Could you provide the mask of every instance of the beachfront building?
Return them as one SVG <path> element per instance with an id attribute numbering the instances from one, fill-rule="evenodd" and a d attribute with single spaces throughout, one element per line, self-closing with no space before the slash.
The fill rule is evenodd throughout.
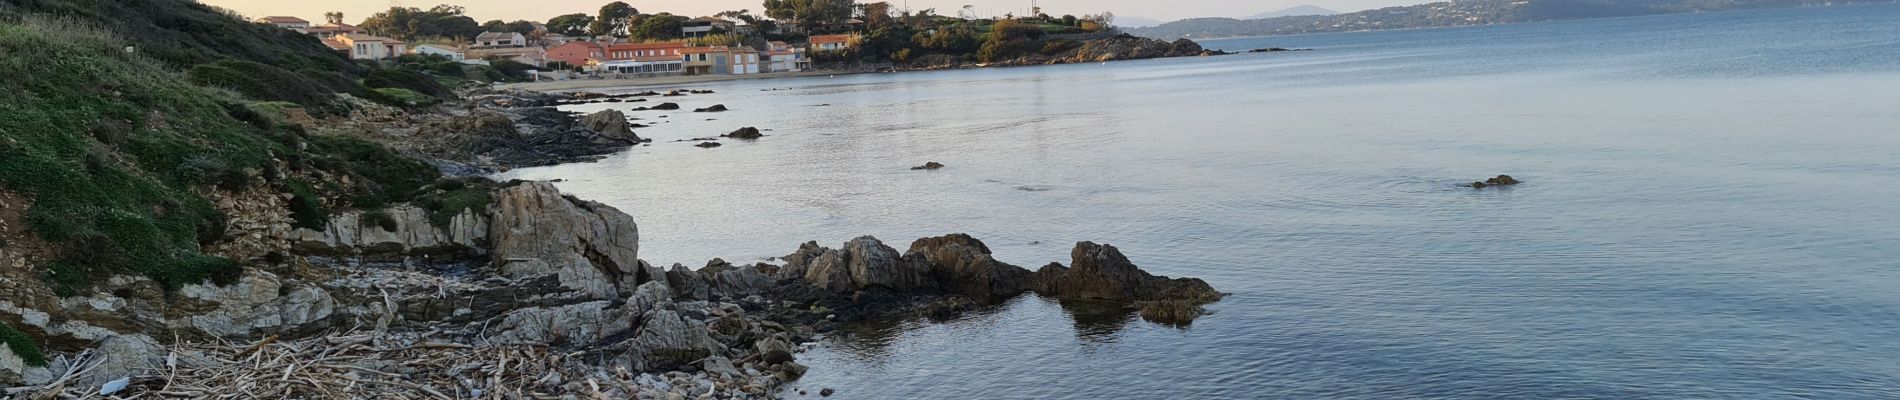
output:
<path id="1" fill-rule="evenodd" d="M 690 47 L 683 51 L 684 71 L 685 75 L 736 75 L 755 74 L 761 72 L 761 61 L 760 54 L 757 50 L 747 47 L 708 46 L 710 47 Z"/>
<path id="2" fill-rule="evenodd" d="M 631 43 L 614 44 L 607 47 L 607 61 L 625 61 L 634 60 L 645 57 L 665 57 L 679 60 L 690 43 L 683 41 L 675 41 L 671 42 Z"/>
<path id="3" fill-rule="evenodd" d="M 518 47 L 514 48 L 505 47 L 501 48 L 477 48 L 468 50 L 466 55 L 470 58 L 484 60 L 510 60 L 538 67 L 546 67 L 548 59 L 545 50 L 533 47 Z"/>
<path id="4" fill-rule="evenodd" d="M 844 35 L 816 35 L 810 37 L 811 48 L 815 51 L 841 51 L 849 49 L 852 39 L 851 35 Z"/>
<path id="5" fill-rule="evenodd" d="M 296 30 L 311 27 L 309 22 L 300 18 L 288 16 L 269 16 L 267 17 L 259 18 L 256 22 L 265 24 L 269 24 L 277 27 Z"/>
<path id="6" fill-rule="evenodd" d="M 517 47 L 523 47 L 527 46 L 527 39 L 524 35 L 514 32 L 483 32 L 476 37 L 472 45 L 473 47 L 478 48 Z"/>
<path id="7" fill-rule="evenodd" d="M 406 43 L 395 39 L 361 34 L 350 34 L 336 36 L 334 41 L 342 46 L 351 60 L 378 60 L 391 59 L 406 53 Z"/>
<path id="8" fill-rule="evenodd" d="M 590 60 L 607 61 L 607 47 L 601 44 L 587 41 L 572 41 L 546 49 L 546 59 L 550 62 L 559 62 L 571 67 L 588 65 Z"/>
<path id="9" fill-rule="evenodd" d="M 796 47 L 781 41 L 770 41 L 768 45 L 768 49 L 762 53 L 761 72 L 796 72 L 809 69 L 811 61 L 806 55 L 805 49 Z"/>
<path id="10" fill-rule="evenodd" d="M 431 44 L 420 44 L 413 47 L 413 53 L 421 55 L 434 55 L 441 56 L 453 61 L 465 61 L 466 55 L 462 49 L 445 45 Z"/>

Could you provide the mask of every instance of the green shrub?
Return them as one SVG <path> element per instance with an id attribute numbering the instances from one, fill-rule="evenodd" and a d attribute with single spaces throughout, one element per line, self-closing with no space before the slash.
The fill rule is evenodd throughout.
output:
<path id="1" fill-rule="evenodd" d="M 312 136 L 307 138 L 313 155 L 309 162 L 315 167 L 322 170 L 352 176 L 352 185 L 346 194 L 352 207 L 366 209 L 382 207 L 394 203 L 407 201 L 414 197 L 418 190 L 436 181 L 441 175 L 437 169 L 428 163 L 398 154 L 378 144 L 354 138 L 326 136 Z"/>
<path id="2" fill-rule="evenodd" d="M 411 90 L 400 88 L 377 88 L 371 90 L 375 93 L 373 100 L 391 106 L 409 108 L 421 107 L 436 104 L 438 99 Z"/>
<path id="3" fill-rule="evenodd" d="M 230 89 L 250 99 L 265 101 L 286 101 L 310 107 L 323 106 L 331 100 L 332 86 L 305 75 L 274 66 L 244 60 L 221 60 L 215 62 L 193 66 L 188 71 L 189 80 L 195 84 Z"/>
<path id="4" fill-rule="evenodd" d="M 388 214 L 386 210 L 379 209 L 368 211 L 363 214 L 364 221 L 373 223 L 381 229 L 387 232 L 396 232 L 400 227 L 397 221 L 392 216 Z"/>
<path id="5" fill-rule="evenodd" d="M 443 97 L 452 96 L 453 92 L 448 88 L 440 84 L 436 79 L 415 70 L 404 68 L 384 68 L 371 71 L 364 79 L 363 84 L 371 89 L 381 89 L 396 88 L 403 89 L 426 96 Z"/>
<path id="6" fill-rule="evenodd" d="M 289 207 L 293 221 L 292 227 L 323 231 L 328 222 L 328 214 L 323 208 L 321 199 L 307 183 L 300 179 L 291 179 L 286 182 L 286 187 L 293 197 L 289 200 Z"/>
<path id="7" fill-rule="evenodd" d="M 4 343 L 14 354 L 20 358 L 29 366 L 45 366 L 48 360 L 44 356 L 39 347 L 32 337 L 5 324 L 0 324 L 0 343 Z"/>
<path id="8" fill-rule="evenodd" d="M 493 201 L 492 195 L 493 189 L 492 185 L 476 185 L 463 187 L 426 196 L 417 200 L 419 206 L 429 211 L 429 221 L 436 227 L 448 227 L 456 216 L 468 210 L 480 211 L 486 209 Z"/>

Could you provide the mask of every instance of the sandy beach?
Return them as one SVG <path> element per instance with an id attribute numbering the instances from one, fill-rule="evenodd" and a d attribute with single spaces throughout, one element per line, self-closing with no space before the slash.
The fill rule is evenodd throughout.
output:
<path id="1" fill-rule="evenodd" d="M 684 75 L 619 79 L 574 79 L 570 80 L 504 84 L 499 86 L 503 88 L 520 89 L 542 92 L 558 92 L 604 88 L 639 87 L 675 85 L 740 80 L 809 77 L 850 74 L 852 72 L 826 71 L 803 71 L 801 72 L 769 73 L 741 75 Z"/>

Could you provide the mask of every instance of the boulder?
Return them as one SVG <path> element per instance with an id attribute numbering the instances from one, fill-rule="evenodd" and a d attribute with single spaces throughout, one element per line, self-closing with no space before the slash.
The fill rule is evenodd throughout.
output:
<path id="1" fill-rule="evenodd" d="M 723 112 L 728 111 L 728 108 L 722 104 L 717 104 L 712 106 L 704 108 L 699 108 L 694 110 L 694 112 Z"/>
<path id="2" fill-rule="evenodd" d="M 677 110 L 681 109 L 681 106 L 675 103 L 668 102 L 649 107 L 642 108 L 648 110 Z"/>
<path id="3" fill-rule="evenodd" d="M 761 271 L 759 267 L 752 265 L 735 267 L 721 259 L 713 259 L 708 265 L 697 272 L 709 283 L 712 293 L 730 298 L 742 298 L 747 296 L 763 294 L 774 286 L 775 281 L 772 277 Z"/>
<path id="4" fill-rule="evenodd" d="M 800 245 L 799 249 L 792 254 L 780 258 L 786 262 L 774 275 L 774 279 L 782 282 L 795 279 L 804 278 L 810 264 L 827 250 L 812 240 Z"/>
<path id="5" fill-rule="evenodd" d="M 479 253 L 483 247 L 480 242 L 488 236 L 488 222 L 485 216 L 476 210 L 468 210 L 452 218 L 447 226 L 437 226 L 429 220 L 429 211 L 409 205 L 399 205 L 375 212 L 350 211 L 332 215 L 322 231 L 299 228 L 291 232 L 290 239 L 293 249 L 304 254 L 391 256 L 415 256 L 431 254 L 468 252 Z"/>
<path id="6" fill-rule="evenodd" d="M 1479 182 L 1473 182 L 1470 186 L 1480 189 L 1491 186 L 1505 186 L 1518 184 L 1521 182 L 1508 175 L 1501 175 Z"/>
<path id="7" fill-rule="evenodd" d="M 324 322 L 337 312 L 337 302 L 328 292 L 308 283 L 286 282 L 274 274 L 258 269 L 246 269 L 236 282 L 230 285 L 198 284 L 182 286 L 177 292 L 178 296 L 194 301 L 195 306 L 180 305 L 175 311 L 190 314 L 177 320 L 173 325 L 184 325 L 209 334 L 230 337 L 250 337 L 324 327 Z"/>
<path id="8" fill-rule="evenodd" d="M 638 259 L 639 239 L 637 226 L 631 217 L 612 207 L 563 195 L 549 182 L 519 182 L 500 189 L 494 195 L 493 215 L 489 231 L 493 255 L 505 275 L 515 278 L 555 275 L 563 286 L 597 299 L 615 299 L 622 290 L 630 291 L 636 285 L 656 278 L 646 273 Z"/>
<path id="9" fill-rule="evenodd" d="M 844 253 L 833 249 L 824 249 L 819 255 L 811 260 L 805 268 L 804 279 L 814 286 L 835 293 L 844 293 L 855 290 L 853 279 Z"/>
<path id="10" fill-rule="evenodd" d="M 945 167 L 945 165 L 934 161 L 932 161 L 920 166 L 912 167 L 911 170 L 936 170 Z"/>
<path id="11" fill-rule="evenodd" d="M 755 350 L 765 364 L 772 365 L 790 362 L 794 361 L 794 349 L 791 343 L 779 337 L 771 337 L 756 341 L 754 345 Z"/>
<path id="12" fill-rule="evenodd" d="M 747 140 L 752 140 L 760 138 L 764 136 L 759 129 L 752 127 L 745 127 L 721 136 L 727 138 Z"/>
<path id="13" fill-rule="evenodd" d="M 162 367 L 168 352 L 153 338 L 143 335 L 121 335 L 104 339 L 94 351 L 99 358 L 99 365 L 89 374 L 77 377 L 76 385 L 84 387 L 97 387 L 110 381 L 142 374 Z"/>
<path id="14" fill-rule="evenodd" d="M 1046 266 L 1033 275 L 1031 285 L 1038 293 L 1058 298 L 1133 301 L 1184 300 L 1202 303 L 1216 301 L 1223 295 L 1201 280 L 1193 278 L 1172 279 L 1147 273 L 1133 264 L 1114 247 L 1085 241 L 1079 243 L 1072 251 L 1072 268 L 1054 264 Z"/>
<path id="15" fill-rule="evenodd" d="M 617 304 L 607 301 L 592 301 L 564 306 L 520 309 L 509 313 L 493 329 L 495 333 L 489 338 L 497 343 L 510 344 L 547 344 L 559 346 L 592 344 L 604 339 L 624 333 L 632 329 L 634 320 L 640 310 L 630 304 Z"/>
<path id="16" fill-rule="evenodd" d="M 1028 290 L 1031 272 L 1022 268 L 995 260 L 989 248 L 982 242 L 966 234 L 954 234 L 944 236 L 919 239 L 913 242 L 906 254 L 906 258 L 915 259 L 927 266 L 929 275 L 947 292 L 963 294 L 979 299 L 995 300 L 1014 296 Z"/>
<path id="17" fill-rule="evenodd" d="M 674 310 L 660 309 L 646 314 L 640 323 L 638 333 L 627 343 L 634 366 L 641 370 L 651 370 L 669 367 L 688 365 L 714 354 L 719 344 L 711 339 L 705 326 L 698 321 L 689 319 Z"/>
<path id="18" fill-rule="evenodd" d="M 928 274 L 923 266 L 905 259 L 894 249 L 869 236 L 864 236 L 847 242 L 844 246 L 844 253 L 854 288 L 860 290 L 868 288 L 879 287 L 900 291 L 922 288 L 930 285 Z"/>
<path id="19" fill-rule="evenodd" d="M 722 146 L 722 144 L 718 142 L 708 141 L 706 142 L 702 142 L 695 145 L 696 147 L 705 148 L 716 148 Z"/>
<path id="20" fill-rule="evenodd" d="M 625 114 L 618 110 L 609 109 L 597 112 L 581 119 L 581 124 L 607 138 L 635 142 L 645 141 L 632 131 L 632 125 Z"/>
<path id="21" fill-rule="evenodd" d="M 680 264 L 674 264 L 671 269 L 666 272 L 666 279 L 673 293 L 683 299 L 711 300 L 711 286 L 697 273 Z"/>

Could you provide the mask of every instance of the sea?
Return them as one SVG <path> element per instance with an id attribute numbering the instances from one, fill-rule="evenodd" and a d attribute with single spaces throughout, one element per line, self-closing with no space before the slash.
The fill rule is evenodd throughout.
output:
<path id="1" fill-rule="evenodd" d="M 901 250 L 916 238 L 966 232 L 986 242 L 999 260 L 1030 268 L 1067 261 L 1078 240 L 1111 244 L 1152 274 L 1199 277 L 1229 295 L 1188 327 L 1152 324 L 1124 311 L 1066 305 L 1030 294 L 950 320 L 893 320 L 847 326 L 797 356 L 810 372 L 780 394 L 793 398 L 898 399 L 1900 399 L 1900 4 L 1703 13 L 1441 29 L 1345 33 L 1202 41 L 1206 47 L 1234 51 L 1281 46 L 1295 51 L 1032 67 L 748 80 L 683 86 L 718 93 L 667 98 L 689 109 L 723 103 L 729 112 L 632 111 L 654 142 L 596 162 L 517 170 L 500 178 L 560 180 L 561 190 L 623 210 L 638 220 L 642 258 L 656 265 L 767 262 L 813 240 L 832 247 L 867 234 Z M 759 127 L 768 136 L 705 150 L 679 140 L 716 136 L 744 127 Z M 1473 190 L 1467 183 L 1504 173 L 1521 185 Z M 568 105 L 581 113 L 652 103 Z M 909 169 L 933 160 L 947 166 L 934 172 Z M 673 88 L 627 87 L 609 93 Z"/>

